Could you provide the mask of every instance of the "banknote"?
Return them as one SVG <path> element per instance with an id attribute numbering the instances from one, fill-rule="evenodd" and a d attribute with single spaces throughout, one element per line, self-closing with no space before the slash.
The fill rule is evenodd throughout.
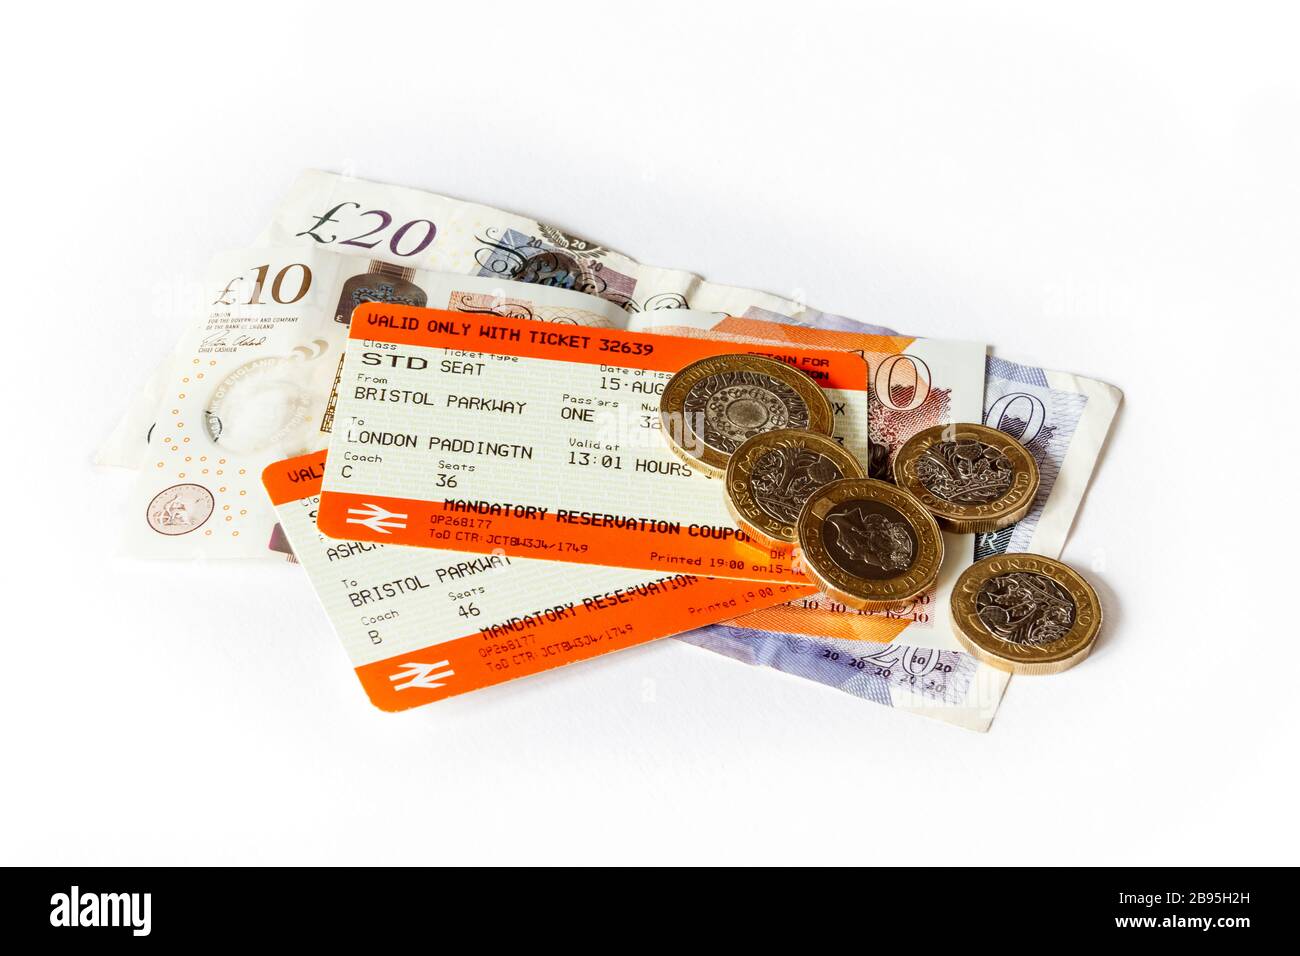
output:
<path id="1" fill-rule="evenodd" d="M 1040 470 L 1040 488 L 1029 513 L 1019 523 L 1001 531 L 974 536 L 975 559 L 1011 552 L 1030 552 L 1055 557 L 1060 555 L 1123 397 L 1120 389 L 1094 379 L 1016 362 L 994 354 L 987 356 L 980 422 L 1016 437 L 1034 454 Z M 787 323 L 880 336 L 898 336 L 893 328 L 806 308 L 791 316 L 755 308 L 745 316 L 771 323 Z"/>
<path id="2" fill-rule="evenodd" d="M 837 689 L 864 700 L 929 717 L 981 732 L 988 731 L 1011 675 L 982 664 L 966 653 L 896 644 L 880 644 L 759 631 L 720 623 L 678 635 L 675 639 L 751 665 L 767 667 Z"/>
<path id="3" fill-rule="evenodd" d="M 1003 429 L 1025 443 L 1038 461 L 1042 485 L 1027 517 L 1008 529 L 974 537 L 972 557 L 979 559 L 1000 553 L 1033 552 L 1057 558 L 1061 551 L 1122 398 L 1119 389 L 1094 380 L 989 356 L 987 363 L 983 423 Z M 867 681 L 845 671 L 871 665 L 859 665 L 853 651 L 862 654 L 861 645 L 835 639 L 841 631 L 834 615 L 795 614 L 783 606 L 678 636 L 679 640 L 750 663 L 769 667 L 835 687 L 860 698 L 895 706 L 896 686 L 886 695 L 879 680 Z M 987 729 L 1000 701 L 1007 675 L 954 651 L 962 665 L 957 671 L 971 670 L 978 675 L 972 685 L 983 689 L 972 700 L 980 719 L 956 721 L 974 729 Z M 874 334 L 892 334 L 892 330 L 831 316 L 807 317 L 831 327 L 857 327 Z"/>
<path id="4" fill-rule="evenodd" d="M 987 359 L 984 423 L 1014 436 L 1032 452 L 1040 469 L 1040 488 L 1028 514 L 1012 527 L 975 536 L 976 560 L 998 554 L 1028 552 L 1059 558 L 1123 396 L 1118 388 L 1089 378 L 1014 362 L 994 355 Z"/>
<path id="5" fill-rule="evenodd" d="M 968 565 L 972 561 L 1009 551 L 1028 552 L 1059 557 L 1122 397 L 1117 388 L 1085 377 L 1028 366 L 994 356 L 987 360 L 985 407 L 980 420 L 1017 438 L 1035 455 L 1040 471 L 1040 489 L 1027 515 L 1014 526 L 987 534 L 959 536 L 965 551 L 958 562 L 947 559 L 934 604 L 936 613 L 946 614 L 952 576 L 948 573 L 950 564 Z M 779 606 L 749 615 L 737 622 L 741 626 L 780 633 L 798 633 L 823 637 L 879 639 L 861 626 L 864 613 L 841 607 L 818 596 L 798 601 L 796 607 Z M 947 544 L 956 536 L 944 535 Z"/>
<path id="6" fill-rule="evenodd" d="M 247 249 L 216 256 L 205 281 L 208 305 L 187 329 L 170 361 L 143 443 L 148 459 L 136 482 L 126 535 L 130 553 L 150 557 L 265 557 L 277 521 L 260 488 L 260 472 L 268 464 L 324 445 L 332 428 L 338 379 L 352 309 L 361 302 L 428 304 L 458 312 L 520 317 L 568 326 L 608 327 L 625 319 L 627 314 L 609 302 L 562 289 L 411 269 L 397 270 L 381 262 L 363 263 L 319 249 L 296 245 Z"/>
<path id="7" fill-rule="evenodd" d="M 276 208 L 258 244 L 304 243 L 341 252 L 458 274 L 466 274 L 566 288 L 603 298 L 632 313 L 667 308 L 688 308 L 738 315 L 750 308 L 758 308 L 794 316 L 804 307 L 793 299 L 708 282 L 689 272 L 643 265 L 614 250 L 551 225 L 494 208 L 405 187 L 386 185 L 310 169 L 300 174 Z"/>
<path id="8" fill-rule="evenodd" d="M 708 339 L 767 345 L 781 344 L 796 348 L 815 348 L 850 352 L 862 357 L 868 369 L 867 411 L 868 433 L 866 442 L 843 442 L 874 478 L 889 479 L 891 462 L 900 447 L 917 432 L 934 425 L 975 420 L 981 413 L 984 390 L 986 344 L 973 341 L 934 339 L 890 333 L 876 334 L 845 328 L 824 328 L 799 325 L 795 317 L 753 308 L 744 316 L 719 315 L 699 310 L 663 310 L 630 318 L 628 328 L 668 335 L 689 335 Z"/>
<path id="9" fill-rule="evenodd" d="M 869 467 L 870 476 L 889 480 L 892 461 L 899 448 L 916 433 L 931 426 L 982 418 L 986 347 L 979 343 L 909 337 L 890 331 L 863 331 L 864 326 L 844 319 L 814 328 L 793 324 L 793 318 L 766 310 L 743 317 L 715 317 L 696 311 L 667 311 L 634 318 L 639 327 L 653 327 L 659 332 L 744 342 L 835 349 L 861 355 L 868 364 L 869 441 L 863 446 L 844 445 Z M 790 605 L 768 608 L 774 621 L 744 625 L 770 629 L 779 621 L 783 632 L 803 632 L 836 639 L 893 642 L 952 650 L 960 648 L 949 624 L 947 602 L 941 598 L 973 559 L 973 536 L 945 533 L 945 558 L 937 584 L 904 607 L 885 611 L 855 611 L 823 593 L 800 598 Z"/>

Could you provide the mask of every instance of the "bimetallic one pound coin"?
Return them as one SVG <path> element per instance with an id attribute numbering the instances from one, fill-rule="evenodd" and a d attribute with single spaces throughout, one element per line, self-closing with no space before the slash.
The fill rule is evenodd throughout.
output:
<path id="1" fill-rule="evenodd" d="M 802 510 L 797 523 L 797 538 L 803 563 L 814 581 L 834 598 L 856 609 L 883 609 L 902 606 L 930 588 L 937 579 L 943 557 L 943 539 L 936 520 L 913 495 L 891 484 L 866 477 L 830 482 L 811 496 Z"/>
<path id="2" fill-rule="evenodd" d="M 1075 571 L 1064 563 L 1028 553 L 1000 555 L 979 561 L 961 574 L 951 595 L 951 613 L 955 635 L 968 652 L 989 665 L 1018 674 L 1058 674 L 1083 660 L 1090 653 L 1101 627 L 1102 612 L 1095 590 Z"/>
<path id="3" fill-rule="evenodd" d="M 981 425 L 962 423 L 929 427 L 913 436 L 900 449 L 893 464 L 894 482 L 917 497 L 946 530 L 965 533 L 994 531 L 1018 522 L 1028 511 L 1039 489 L 1039 471 L 1033 455 L 1015 439 L 1001 431 Z"/>
<path id="4" fill-rule="evenodd" d="M 866 477 L 859 462 L 833 438 L 805 430 L 780 429 L 753 436 L 740 445 L 727 462 L 725 477 L 725 493 L 728 509 L 743 530 L 763 542 L 779 545 L 795 542 L 798 516 L 807 500 L 824 485 L 837 480 Z"/>
<path id="5" fill-rule="evenodd" d="M 779 429 L 803 429 L 830 436 L 833 426 L 831 405 L 819 386 L 807 375 L 776 360 L 748 354 L 734 354 L 711 357 L 689 364 L 674 375 L 665 386 L 660 405 L 661 421 L 669 446 L 683 461 L 714 477 L 723 477 L 728 459 L 744 442 L 755 435 Z"/>

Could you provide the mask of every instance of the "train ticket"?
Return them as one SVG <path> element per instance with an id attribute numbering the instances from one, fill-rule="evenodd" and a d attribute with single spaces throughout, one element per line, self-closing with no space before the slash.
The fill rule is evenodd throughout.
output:
<path id="1" fill-rule="evenodd" d="M 263 472 L 263 481 L 296 557 L 305 569 L 373 704 L 386 711 L 402 710 L 667 636 L 812 593 L 812 586 L 740 581 L 515 558 L 504 554 L 466 553 L 326 538 L 317 531 L 316 520 L 326 453 L 322 451 L 274 463 Z"/>
<path id="2" fill-rule="evenodd" d="M 370 302 L 354 311 L 339 387 L 334 430 L 325 472 L 318 525 L 330 537 L 751 580 L 805 582 L 789 549 L 760 546 L 738 529 L 726 509 L 723 485 L 675 457 L 660 431 L 659 397 L 671 375 L 696 359 L 737 352 L 768 356 L 805 371 L 823 388 L 836 411 L 836 428 L 867 434 L 867 366 L 858 354 L 779 343 L 740 343 L 606 329 L 564 328 L 523 319 L 472 315 Z"/>

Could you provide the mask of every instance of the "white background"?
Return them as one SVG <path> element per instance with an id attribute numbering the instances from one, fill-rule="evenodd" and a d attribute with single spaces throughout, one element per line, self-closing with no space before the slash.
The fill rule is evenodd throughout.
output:
<path id="1" fill-rule="evenodd" d="M 53 3 L 10 11 L 5 61 L 4 242 L 9 310 L 3 357 L 5 568 L 0 706 L 0 863 L 405 862 L 1296 863 L 1295 455 L 1293 409 L 1300 183 L 1300 74 L 1286 5 L 1221 4 L 742 4 L 714 13 L 701 4 L 510 4 L 165 5 L 145 15 L 111 3 L 78 14 Z M 717 281 L 805 297 L 813 306 L 931 336 L 987 339 L 1005 356 L 1113 381 L 1127 400 L 1064 557 L 1092 574 L 1109 621 L 1094 656 L 1065 676 L 1015 679 L 989 735 L 965 732 L 668 641 L 394 717 L 370 708 L 298 568 L 136 562 L 118 556 L 128 476 L 91 466 L 93 450 L 183 327 L 173 303 L 215 251 L 251 242 L 295 174 L 307 166 L 424 188 L 539 217 L 656 265 L 689 268 Z"/>

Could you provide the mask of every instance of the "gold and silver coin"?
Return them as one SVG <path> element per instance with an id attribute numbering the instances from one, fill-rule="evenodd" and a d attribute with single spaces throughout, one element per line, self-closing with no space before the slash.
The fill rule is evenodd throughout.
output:
<path id="1" fill-rule="evenodd" d="M 752 354 L 720 355 L 696 361 L 677 372 L 666 385 L 659 405 L 664 435 L 673 451 L 690 465 L 714 477 L 723 477 L 729 457 L 748 439 L 759 434 L 780 429 L 805 429 L 829 436 L 833 427 L 831 405 L 819 386 L 809 376 L 778 361 Z"/>
<path id="2" fill-rule="evenodd" d="M 728 509 L 741 528 L 753 537 L 770 544 L 792 544 L 796 539 L 796 525 L 803 506 L 814 493 L 831 481 L 865 477 L 863 467 L 834 439 L 808 430 L 780 429 L 755 435 L 742 443 L 730 457 L 725 472 L 725 493 Z"/>
<path id="3" fill-rule="evenodd" d="M 943 558 L 943 540 L 936 520 L 913 495 L 891 484 L 874 479 L 856 478 L 831 482 L 814 493 L 804 505 L 797 523 L 797 538 L 805 568 L 817 584 L 838 601 L 856 609 L 882 609 L 902 606 L 929 589 L 936 581 Z"/>
<path id="4" fill-rule="evenodd" d="M 978 424 L 953 424 L 930 427 L 916 434 L 901 447 L 893 463 L 895 483 L 917 497 L 946 530 L 965 533 L 994 531 L 1018 522 L 1028 511 L 1038 491 L 1040 478 L 1036 461 L 1028 449 L 1004 432 Z"/>
<path id="5" fill-rule="evenodd" d="M 1048 674 L 1062 672 L 1083 660 L 1090 653 L 1100 629 L 1103 614 L 1095 591 L 1081 575 L 1061 562 L 1033 554 L 1009 554 L 983 559 L 965 570 L 957 580 L 951 598 L 951 614 L 956 637 L 969 653 L 993 667 L 1019 674 Z"/>

